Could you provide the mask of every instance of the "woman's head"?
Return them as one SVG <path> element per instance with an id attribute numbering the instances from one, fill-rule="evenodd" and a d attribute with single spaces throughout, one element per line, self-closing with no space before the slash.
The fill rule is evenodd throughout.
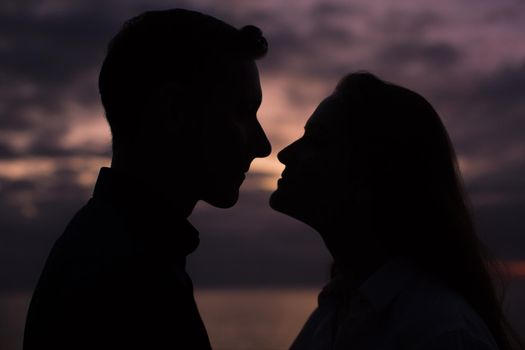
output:
<path id="1" fill-rule="evenodd" d="M 285 213 L 317 228 L 317 224 L 327 220 L 327 216 L 338 206 L 338 195 L 342 191 L 341 187 L 348 187 L 349 173 L 352 160 L 349 156 L 350 150 L 347 141 L 351 138 L 346 128 L 341 127 L 347 117 L 346 108 L 341 98 L 337 98 L 332 95 L 326 98 L 317 108 L 306 124 L 304 130 L 304 136 L 283 149 L 278 155 L 279 159 L 286 167 L 278 184 L 278 188 L 271 197 L 271 204 L 274 209 Z"/>
<path id="2" fill-rule="evenodd" d="M 320 232 L 338 264 L 357 260 L 342 255 L 356 254 L 364 257 L 379 250 L 387 257 L 401 255 L 412 259 L 422 267 L 437 275 L 446 284 L 465 298 L 483 318 L 495 337 L 501 349 L 510 349 L 511 332 L 502 313 L 491 277 L 487 257 L 476 235 L 454 150 L 446 130 L 435 110 L 422 96 L 405 88 L 381 80 L 369 73 L 354 73 L 344 77 L 331 95 L 322 102 L 306 124 L 304 136 L 279 152 L 279 159 L 286 167 L 270 202 L 273 208 L 305 222 Z"/>
<path id="3" fill-rule="evenodd" d="M 408 249 L 412 241 L 422 238 L 421 231 L 443 224 L 443 210 L 464 211 L 463 197 L 453 150 L 445 129 L 434 109 L 423 97 L 407 89 L 383 81 L 368 73 L 354 73 L 343 78 L 337 86 L 334 92 L 321 103 L 306 124 L 304 136 L 279 153 L 279 159 L 287 166 L 278 187 L 271 200 L 272 207 L 307 223 L 320 231 L 328 225 L 344 225 L 350 230 L 365 229 L 380 233 L 386 229 L 381 238 L 385 243 L 399 245 L 398 249 Z M 450 208 L 454 203 L 462 208 Z M 401 233 L 393 235 L 393 229 Z"/>

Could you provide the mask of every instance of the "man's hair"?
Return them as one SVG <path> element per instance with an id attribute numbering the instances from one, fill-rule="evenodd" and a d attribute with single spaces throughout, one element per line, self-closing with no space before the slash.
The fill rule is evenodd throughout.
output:
<path id="1" fill-rule="evenodd" d="M 212 84 L 224 74 L 232 64 L 242 60 L 254 60 L 264 56 L 268 48 L 267 42 L 259 28 L 251 25 L 238 29 L 216 18 L 198 12 L 181 9 L 146 12 L 125 22 L 122 28 L 110 42 L 99 76 L 99 90 L 106 117 L 110 125 L 113 137 L 113 144 L 115 148 L 115 139 L 119 138 L 139 121 L 134 120 L 142 110 L 149 95 L 155 88 L 167 83 L 175 83 L 183 88 L 188 87 L 197 88 Z"/>

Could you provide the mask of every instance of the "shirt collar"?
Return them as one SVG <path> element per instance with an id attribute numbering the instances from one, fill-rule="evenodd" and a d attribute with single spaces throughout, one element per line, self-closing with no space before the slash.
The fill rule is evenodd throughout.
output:
<path id="1" fill-rule="evenodd" d="M 416 266 L 409 258 L 395 257 L 385 263 L 362 283 L 358 285 L 351 283 L 344 278 L 340 276 L 333 278 L 323 289 L 318 298 L 319 305 L 325 305 L 342 303 L 346 300 L 354 306 L 359 305 L 376 312 L 380 312 L 386 308 L 402 291 L 420 278 L 421 274 L 421 269 Z"/>
<path id="2" fill-rule="evenodd" d="M 153 191 L 149 190 L 147 184 L 122 175 L 107 167 L 101 167 L 93 193 L 93 199 L 98 202 L 103 202 L 110 205 L 123 213 L 124 217 L 132 223 L 133 231 L 137 231 L 147 246 L 154 246 L 160 249 L 166 249 L 185 255 L 189 254 L 195 250 L 199 244 L 199 233 L 184 216 L 179 214 L 165 197 L 155 195 Z"/>
<path id="3" fill-rule="evenodd" d="M 380 269 L 375 272 L 363 283 L 358 288 L 358 292 L 372 307 L 377 312 L 382 311 L 405 289 L 421 277 L 421 270 L 409 259 L 401 257 L 396 257 L 384 264 Z"/>

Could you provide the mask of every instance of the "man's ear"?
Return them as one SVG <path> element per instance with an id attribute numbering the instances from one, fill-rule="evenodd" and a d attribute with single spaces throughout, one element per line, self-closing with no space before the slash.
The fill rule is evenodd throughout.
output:
<path id="1" fill-rule="evenodd" d="M 146 105 L 147 107 L 146 114 L 149 115 L 150 122 L 155 122 L 161 128 L 167 128 L 170 130 L 184 130 L 185 113 L 187 100 L 185 91 L 180 83 L 170 82 L 168 83 L 164 83 L 153 89 L 149 94 Z"/>

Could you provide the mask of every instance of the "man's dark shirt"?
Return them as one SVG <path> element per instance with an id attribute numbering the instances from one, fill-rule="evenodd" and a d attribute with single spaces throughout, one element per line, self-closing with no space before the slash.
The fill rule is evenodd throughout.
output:
<path id="1" fill-rule="evenodd" d="M 185 260 L 187 255 L 195 250 L 199 243 L 198 233 L 184 217 L 179 217 L 170 208 L 168 203 L 155 196 L 145 187 L 116 174 L 112 169 L 102 167 L 92 197 L 70 222 L 62 236 L 57 240 L 49 256 L 33 296 L 27 316 L 24 340 L 24 349 L 121 349 L 132 348 L 155 349 L 210 349 L 209 340 L 194 300 L 192 283 L 185 271 Z"/>

